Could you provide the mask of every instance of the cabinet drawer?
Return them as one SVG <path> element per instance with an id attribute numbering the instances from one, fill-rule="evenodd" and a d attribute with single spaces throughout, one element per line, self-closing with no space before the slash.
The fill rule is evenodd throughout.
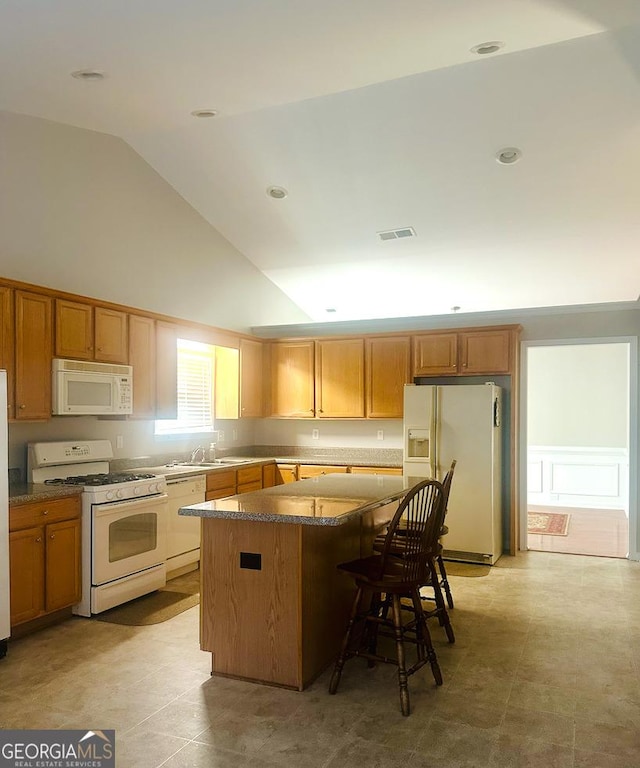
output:
<path id="1" fill-rule="evenodd" d="M 237 473 L 237 482 L 238 486 L 250 483 L 260 482 L 260 486 L 262 483 L 262 465 L 256 465 L 258 466 L 253 466 L 238 468 Z"/>
<path id="2" fill-rule="evenodd" d="M 206 485 L 207 491 L 216 491 L 222 489 L 232 488 L 231 495 L 235 493 L 236 479 L 236 470 L 225 470 L 221 471 L 215 471 L 207 474 Z"/>
<path id="3" fill-rule="evenodd" d="M 46 502 L 33 502 L 10 507 L 9 514 L 9 527 L 11 531 L 19 530 L 50 523 L 76 518 L 80 516 L 81 505 L 80 496 L 72 497 L 46 500 Z"/>
<path id="4" fill-rule="evenodd" d="M 237 485 L 237 494 L 247 493 L 260 490 L 262 489 L 262 480 L 260 480 Z"/>
<path id="5" fill-rule="evenodd" d="M 263 488 L 267 488 L 272 487 L 276 484 L 276 464 L 268 464 L 262 466 L 262 482 Z"/>
<path id="6" fill-rule="evenodd" d="M 365 474 L 388 475 L 400 475 L 404 474 L 402 468 L 386 467 L 351 467 L 351 474 Z"/>
<path id="7" fill-rule="evenodd" d="M 347 473 L 347 466 L 327 465 L 299 465 L 299 479 L 309 478 L 334 473 Z"/>
<path id="8" fill-rule="evenodd" d="M 235 495 L 236 493 L 236 489 L 235 485 L 230 487 L 218 489 L 217 490 L 207 491 L 205 496 L 205 500 L 208 501 L 224 498 Z"/>

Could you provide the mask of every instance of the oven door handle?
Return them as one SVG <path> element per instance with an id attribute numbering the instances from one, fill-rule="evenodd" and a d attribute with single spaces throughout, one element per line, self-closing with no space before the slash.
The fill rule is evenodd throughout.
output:
<path id="1" fill-rule="evenodd" d="M 168 498 L 167 494 L 160 494 L 152 496 L 147 496 L 135 499 L 120 500 L 104 504 L 93 506 L 93 516 L 96 518 L 108 515 L 110 514 L 124 512 L 128 513 L 138 508 L 151 507 L 155 506 L 159 503 L 163 505 L 167 502 Z"/>

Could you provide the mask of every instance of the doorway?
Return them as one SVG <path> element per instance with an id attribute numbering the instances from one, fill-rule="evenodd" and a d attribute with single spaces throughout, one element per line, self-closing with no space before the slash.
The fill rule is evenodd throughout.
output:
<path id="1" fill-rule="evenodd" d="M 526 350 L 526 548 L 541 551 L 624 558 L 629 555 L 629 463 L 631 432 L 630 425 L 630 343 L 626 341 L 582 341 L 530 344 Z"/>

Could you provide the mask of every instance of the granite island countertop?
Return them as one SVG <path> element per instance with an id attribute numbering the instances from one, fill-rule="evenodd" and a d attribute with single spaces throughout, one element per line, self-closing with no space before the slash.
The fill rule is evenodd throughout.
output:
<path id="1" fill-rule="evenodd" d="M 179 511 L 180 515 L 207 518 L 216 518 L 311 525 L 337 526 L 367 511 L 399 500 L 420 478 L 404 476 L 330 474 L 242 494 L 183 507 Z"/>

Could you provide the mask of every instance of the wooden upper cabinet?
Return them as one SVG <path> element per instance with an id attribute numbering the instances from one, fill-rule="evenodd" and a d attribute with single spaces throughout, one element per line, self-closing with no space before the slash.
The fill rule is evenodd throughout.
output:
<path id="1" fill-rule="evenodd" d="M 514 359 L 514 347 L 517 342 L 517 333 L 519 326 L 500 327 L 440 333 L 419 334 L 413 337 L 413 376 L 468 375 L 486 375 L 511 373 Z"/>
<path id="2" fill-rule="evenodd" d="M 0 287 L 0 369 L 7 370 L 7 417 L 12 420 L 15 414 L 14 403 L 14 336 L 15 332 L 14 323 L 14 313 L 13 290 L 7 287 Z"/>
<path id="3" fill-rule="evenodd" d="M 121 363 L 128 364 L 128 317 L 127 313 L 96 306 L 94 311 L 95 333 L 95 347 L 94 360 L 102 362 Z"/>
<path id="4" fill-rule="evenodd" d="M 55 357 L 90 360 L 94 360 L 93 333 L 93 309 L 92 305 L 58 299 L 55 302 Z"/>
<path id="5" fill-rule="evenodd" d="M 321 418 L 343 418 L 347 417 L 362 418 L 365 414 L 364 391 L 364 338 L 354 338 L 352 339 L 324 339 L 316 341 L 316 415 Z"/>
<path id="6" fill-rule="evenodd" d="M 448 375 L 457 373 L 458 334 L 454 332 L 438 333 L 413 336 L 413 376 L 441 375 Z"/>
<path id="7" fill-rule="evenodd" d="M 55 353 L 57 357 L 126 364 L 128 360 L 128 332 L 127 313 L 73 301 L 56 299 L 55 335 Z"/>
<path id="8" fill-rule="evenodd" d="M 314 353 L 314 341 L 293 341 L 291 342 L 275 342 L 271 344 L 271 416 L 298 418 L 313 418 L 315 414 Z"/>
<path id="9" fill-rule="evenodd" d="M 240 355 L 240 418 L 258 418 L 263 416 L 264 409 L 263 402 L 264 374 L 263 343 L 241 338 L 239 345 Z"/>
<path id="10" fill-rule="evenodd" d="M 226 347 L 215 346 L 214 392 L 214 419 L 237 419 L 239 415 L 239 353 L 238 349 Z"/>
<path id="11" fill-rule="evenodd" d="M 366 415 L 371 418 L 403 418 L 403 399 L 404 385 L 411 382 L 410 357 L 410 337 L 383 337 L 366 339 Z"/>
<path id="12" fill-rule="evenodd" d="M 51 415 L 51 364 L 53 348 L 52 333 L 53 301 L 49 296 L 22 291 L 15 291 L 15 325 L 16 329 L 15 372 L 15 399 L 16 407 L 15 418 L 21 420 L 32 420 L 49 419 Z"/>
<path id="13" fill-rule="evenodd" d="M 148 419 L 154 419 L 156 410 L 156 347 L 155 322 L 152 318 L 135 315 L 129 315 L 129 362 L 133 369 L 133 410 L 131 418 Z"/>
<path id="14" fill-rule="evenodd" d="M 467 374 L 480 374 L 509 373 L 511 369 L 511 356 L 512 336 L 510 330 L 483 331 L 482 330 L 460 333 L 460 373 Z"/>

